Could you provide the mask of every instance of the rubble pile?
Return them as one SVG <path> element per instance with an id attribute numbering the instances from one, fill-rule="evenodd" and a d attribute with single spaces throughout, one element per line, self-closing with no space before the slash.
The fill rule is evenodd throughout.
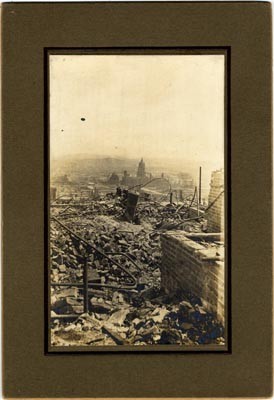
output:
<path id="1" fill-rule="evenodd" d="M 81 346 L 90 345 L 137 345 L 170 344 L 189 345 L 213 344 L 224 345 L 224 328 L 215 320 L 213 315 L 205 311 L 202 306 L 184 300 L 179 303 L 168 302 L 159 306 L 157 299 L 149 301 L 139 296 L 138 308 L 133 296 L 125 299 L 121 293 L 114 292 L 113 299 L 108 301 L 106 295 L 105 298 L 95 296 L 91 298 L 91 309 L 95 310 L 89 314 L 82 314 L 73 322 L 62 322 L 58 319 L 53 318 L 52 327 L 52 344 L 62 346 L 74 345 L 77 336 L 77 345 Z"/>
<path id="2" fill-rule="evenodd" d="M 172 298 L 161 292 L 161 279 L 159 266 L 161 261 L 160 235 L 165 226 L 182 221 L 182 217 L 178 211 L 178 206 L 155 203 L 145 203 L 138 205 L 138 214 L 142 223 L 137 225 L 122 220 L 121 206 L 113 199 L 93 201 L 89 206 L 76 208 L 72 205 L 63 210 L 52 208 L 51 216 L 56 216 L 68 229 L 52 220 L 50 237 L 51 243 L 51 291 L 51 337 L 52 345 L 59 346 L 75 345 L 79 346 L 172 344 L 190 345 L 211 344 L 224 344 L 224 328 L 215 320 L 214 316 L 204 309 L 199 299 L 193 298 L 188 294 L 176 293 Z M 87 262 L 89 287 L 89 313 L 84 315 L 83 300 L 83 264 Z M 189 231 L 194 232 L 201 230 L 200 222 L 192 221 L 189 225 Z M 91 246 L 88 247 L 74 236 L 70 234 L 69 229 L 82 238 Z M 69 286 L 58 286 L 58 282 Z"/>
<path id="3" fill-rule="evenodd" d="M 52 282 L 81 282 L 83 275 L 83 265 L 86 257 L 90 275 L 90 280 L 99 284 L 112 284 L 116 282 L 120 285 L 123 281 L 128 283 L 132 282 L 132 278 L 111 262 L 108 258 L 102 256 L 97 252 L 99 251 L 106 255 L 135 277 L 139 277 L 139 287 L 149 287 L 150 284 L 155 284 L 155 271 L 157 268 L 159 276 L 159 263 L 161 258 L 160 247 L 160 234 L 157 232 L 152 232 L 152 228 L 148 224 L 142 225 L 134 225 L 127 222 L 118 222 L 108 216 L 96 216 L 91 219 L 78 217 L 72 218 L 66 220 L 66 226 L 70 228 L 98 250 L 91 250 L 87 257 L 85 247 L 79 241 L 74 239 L 69 233 L 59 228 L 57 224 L 52 224 L 51 237 Z M 142 282 L 140 275 L 141 270 L 142 272 L 143 280 L 146 284 Z"/>
<path id="4" fill-rule="evenodd" d="M 166 202 L 148 201 L 144 202 L 140 201 L 136 210 L 136 218 L 141 221 L 143 226 L 144 221 L 152 226 L 153 229 L 165 229 L 176 228 L 179 224 L 181 229 L 186 227 L 186 231 L 200 231 L 202 225 L 200 221 L 196 222 L 194 219 L 191 223 L 183 221 L 189 219 L 189 207 L 191 203 L 188 201 L 182 204 L 178 204 Z M 60 213 L 62 215 L 62 219 L 65 220 L 75 217 L 81 220 L 82 218 L 96 216 L 105 216 L 107 215 L 122 219 L 124 212 L 124 205 L 123 201 L 105 196 L 104 199 L 83 204 L 79 208 L 79 204 L 73 202 L 66 207 L 64 211 Z M 59 209 L 53 209 L 53 215 L 59 213 Z"/>

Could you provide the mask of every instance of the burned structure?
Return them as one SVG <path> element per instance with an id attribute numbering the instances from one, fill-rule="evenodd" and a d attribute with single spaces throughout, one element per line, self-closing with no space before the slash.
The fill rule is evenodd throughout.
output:
<path id="1" fill-rule="evenodd" d="M 207 232 L 224 232 L 225 227 L 224 224 L 225 219 L 224 198 L 224 170 L 217 170 L 212 173 L 210 185 L 209 204 L 213 202 L 214 203 L 211 208 L 208 212 L 207 217 Z M 215 199 L 218 200 L 214 202 Z"/>
<path id="2" fill-rule="evenodd" d="M 147 182 L 144 160 L 140 160 L 137 173 L 138 185 L 133 190 L 99 194 L 95 197 L 81 197 L 78 192 L 81 187 L 70 185 L 61 188 L 65 193 L 52 196 L 51 208 L 50 239 L 51 342 L 52 346 L 79 346 L 150 345 L 173 344 L 189 346 L 225 344 L 225 248 L 224 225 L 224 179 L 222 170 L 213 172 L 207 205 L 200 203 L 201 197 L 196 187 L 192 195 L 185 198 L 175 198 L 171 186 L 163 196 L 143 196 L 142 192 Z M 169 180 L 165 177 L 159 177 L 162 181 Z"/>
<path id="3" fill-rule="evenodd" d="M 161 267 L 161 286 L 166 293 L 177 291 L 188 294 L 194 295 L 200 299 L 205 309 L 214 313 L 224 323 L 225 316 L 224 303 L 224 253 L 223 238 L 221 234 L 196 233 L 187 233 L 183 231 L 167 232 L 162 235 L 162 247 L 163 255 Z"/>
<path id="4" fill-rule="evenodd" d="M 141 185 L 148 182 L 148 181 L 152 179 L 152 174 L 147 174 L 144 160 L 142 157 L 138 164 L 136 172 L 136 175 L 132 175 L 126 170 L 123 171 L 123 174 L 121 178 L 114 172 L 113 171 L 110 177 L 109 176 L 108 183 L 110 184 L 117 185 L 121 185 L 128 188 L 132 186 Z"/>
<path id="5" fill-rule="evenodd" d="M 143 181 L 146 177 L 145 164 L 143 160 L 143 157 L 139 163 L 137 173 L 137 178 L 139 178 L 141 182 L 139 183 L 143 183 Z"/>
<path id="6" fill-rule="evenodd" d="M 188 233 L 180 230 L 167 232 L 162 235 L 162 246 L 161 283 L 162 287 L 167 293 L 176 290 L 193 294 L 201 299 L 203 306 L 208 310 L 214 313 L 224 323 L 225 318 L 224 291 L 225 274 L 224 267 L 225 256 L 224 251 L 224 174 L 223 170 L 217 170 L 212 173 L 208 203 L 209 205 L 208 209 L 199 211 L 200 215 L 207 221 L 207 225 L 206 232 L 192 233 Z"/>

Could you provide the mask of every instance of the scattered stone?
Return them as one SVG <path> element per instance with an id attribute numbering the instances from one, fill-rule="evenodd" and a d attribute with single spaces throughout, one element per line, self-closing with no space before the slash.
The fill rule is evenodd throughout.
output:
<path id="1" fill-rule="evenodd" d="M 67 267 L 65 266 L 67 265 L 62 264 L 58 266 L 59 271 L 62 272 L 66 272 Z"/>
<path id="2" fill-rule="evenodd" d="M 108 322 L 115 324 L 113 325 L 121 326 L 123 325 L 129 311 L 128 309 L 120 309 L 112 314 L 108 320 Z"/>
<path id="3" fill-rule="evenodd" d="M 91 309 L 93 312 L 101 314 L 102 313 L 110 313 L 112 309 L 113 308 L 102 299 L 103 298 L 97 299 L 96 297 L 92 297 L 90 301 L 91 305 Z"/>
<path id="4" fill-rule="evenodd" d="M 75 345 L 96 346 L 133 344 L 138 346 L 152 344 L 164 344 L 193 345 L 213 343 L 221 345 L 225 344 L 223 327 L 217 323 L 213 315 L 203 308 L 201 300 L 188 294 L 176 293 L 164 294 L 160 287 L 161 279 L 159 265 L 161 261 L 160 230 L 167 225 L 179 223 L 182 219 L 176 205 L 166 207 L 159 203 L 138 202 L 138 217 L 140 225 L 121 220 L 118 216 L 123 210 L 120 204 L 111 196 L 102 201 L 97 200 L 80 207 L 74 207 L 71 203 L 69 209 L 58 217 L 70 229 L 81 236 L 95 248 L 108 255 L 106 258 L 95 250 L 90 249 L 86 260 L 86 247 L 56 224 L 52 224 L 51 235 L 51 281 L 62 283 L 82 283 L 84 262 L 88 264 L 88 280 L 95 285 L 88 290 L 90 308 L 88 314 L 83 314 L 83 287 L 51 287 L 52 343 L 60 346 Z M 187 225 L 189 230 L 200 232 L 200 223 L 192 222 Z M 56 215 L 60 212 L 60 208 L 52 209 L 52 213 Z M 124 291 L 122 287 L 132 285 L 132 289 Z M 136 281 L 135 287 L 132 275 Z M 70 318 L 71 313 L 74 317 Z"/>
<path id="5" fill-rule="evenodd" d="M 97 271 L 93 269 L 88 271 L 88 281 L 96 283 L 101 283 L 101 278 Z"/>
<path id="6" fill-rule="evenodd" d="M 116 344 L 121 345 L 127 344 L 127 341 L 118 334 L 105 325 L 104 327 L 103 325 L 102 331 L 108 334 L 116 343 Z"/>
<path id="7" fill-rule="evenodd" d="M 169 314 L 169 311 L 165 308 L 156 308 L 152 313 L 152 320 L 156 323 L 161 323 L 165 317 L 165 316 Z"/>

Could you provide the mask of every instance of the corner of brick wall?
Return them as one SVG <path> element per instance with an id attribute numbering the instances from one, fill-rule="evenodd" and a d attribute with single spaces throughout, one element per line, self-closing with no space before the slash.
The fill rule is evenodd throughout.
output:
<path id="1" fill-rule="evenodd" d="M 174 293 L 178 290 L 182 290 L 200 298 L 204 306 L 210 311 L 216 314 L 217 318 L 224 324 L 224 261 L 205 261 L 206 251 L 202 245 L 186 237 L 184 231 L 171 231 L 161 234 L 161 244 L 163 254 L 161 268 L 161 284 L 166 293 Z"/>
<path id="2" fill-rule="evenodd" d="M 213 205 L 207 213 L 207 232 L 224 232 L 224 192 Z M 210 186 L 210 191 L 208 201 L 209 205 L 217 198 L 224 189 L 224 171 L 222 170 L 212 171 Z"/>

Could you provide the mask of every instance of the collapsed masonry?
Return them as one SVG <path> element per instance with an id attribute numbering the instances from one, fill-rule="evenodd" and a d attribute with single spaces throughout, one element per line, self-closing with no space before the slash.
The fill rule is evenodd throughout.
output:
<path id="1" fill-rule="evenodd" d="M 214 203 L 206 214 L 207 224 L 207 233 L 188 233 L 184 231 L 170 231 L 163 233 L 161 237 L 162 253 L 163 254 L 161 266 L 161 287 L 167 293 L 175 290 L 189 293 L 200 298 L 205 308 L 216 314 L 219 320 L 223 323 L 225 318 L 224 297 L 224 239 L 223 235 L 224 229 L 224 175 L 223 170 L 219 170 L 212 173 L 209 200 L 209 204 Z"/>
<path id="2" fill-rule="evenodd" d="M 216 314 L 220 321 L 224 323 L 224 248 L 222 244 L 222 238 L 220 234 L 209 234 L 205 233 L 189 234 L 183 231 L 172 231 L 162 234 L 161 238 L 163 257 L 161 267 L 161 287 L 168 293 L 180 290 L 200 298 L 205 308 Z"/>
<path id="3" fill-rule="evenodd" d="M 224 232 L 224 170 L 218 170 L 213 172 L 212 171 L 210 186 L 210 191 L 208 201 L 209 204 L 214 203 L 208 211 L 207 216 L 207 232 Z M 213 200 L 217 198 L 218 199 L 215 203 Z"/>
<path id="4" fill-rule="evenodd" d="M 124 345 L 175 344 L 189 346 L 204 344 L 215 345 L 224 345 L 224 328 L 212 313 L 206 311 L 197 297 L 177 295 L 173 289 L 168 295 L 161 290 L 161 276 L 159 266 L 161 261 L 160 232 L 152 228 L 160 214 L 164 214 L 164 208 L 149 206 L 151 214 L 145 217 L 145 208 L 149 205 L 143 204 L 143 225 L 137 225 L 115 219 L 112 214 L 114 205 L 110 200 L 94 203 L 92 207 L 80 210 L 73 207 L 60 215 L 58 210 L 53 211 L 62 219 L 62 224 L 58 223 L 56 218 L 52 219 L 51 230 L 51 341 L 53 346 L 64 346 L 79 345 L 83 346 Z M 84 312 L 83 303 L 83 261 L 86 256 L 85 241 L 100 248 L 100 253 L 90 248 L 87 260 L 89 285 L 88 290 L 89 308 L 88 313 Z M 192 224 L 192 234 L 199 234 L 199 223 Z M 112 248 L 112 261 L 101 256 L 103 252 L 109 253 Z M 76 234 L 84 236 L 81 245 L 76 239 Z M 126 271 L 112 265 L 115 259 Z M 68 228 L 74 230 L 74 235 L 70 235 Z M 137 282 L 133 286 L 130 278 Z"/>
<path id="5" fill-rule="evenodd" d="M 187 345 L 210 344 L 224 344 L 224 249 L 223 236 L 220 232 L 214 233 L 204 233 L 204 219 L 208 218 L 210 228 L 210 214 L 207 209 L 200 210 L 202 219 L 192 218 L 190 206 L 193 202 L 191 199 L 183 204 L 175 204 L 146 200 L 137 202 L 138 224 L 131 223 L 136 205 L 135 197 L 129 196 L 124 215 L 122 201 L 111 195 L 85 202 L 68 194 L 68 203 L 65 196 L 58 197 L 51 207 L 51 342 L 53 346 L 66 345 L 100 345 L 131 344 L 136 345 L 159 344 L 180 344 Z M 212 220 L 222 212 L 223 197 L 218 192 L 212 203 Z M 87 265 L 87 274 L 88 288 L 84 291 L 84 265 Z M 213 173 L 211 190 L 221 186 L 216 185 Z M 88 312 L 85 312 L 85 297 L 88 302 Z"/>

